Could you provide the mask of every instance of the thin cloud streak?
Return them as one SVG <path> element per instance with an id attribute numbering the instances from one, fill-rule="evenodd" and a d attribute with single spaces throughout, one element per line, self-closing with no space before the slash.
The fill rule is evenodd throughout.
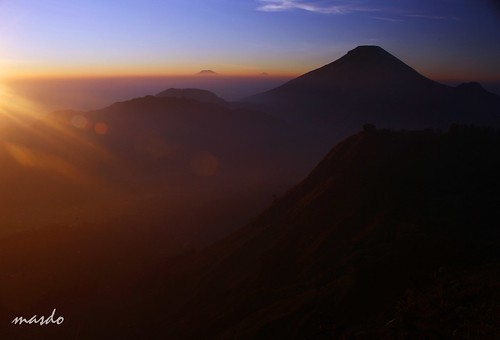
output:
<path id="1" fill-rule="evenodd" d="M 457 17 L 439 16 L 435 15 L 419 14 L 407 14 L 406 17 L 420 19 L 439 20 L 461 20 Z"/>
<path id="2" fill-rule="evenodd" d="M 432 15 L 420 12 L 403 11 L 392 8 L 382 8 L 366 7 L 343 3 L 342 5 L 340 1 L 332 2 L 334 1 L 315 1 L 309 2 L 302 0 L 257 0 L 261 5 L 257 7 L 257 10 L 267 12 L 279 12 L 295 10 L 301 10 L 321 14 L 332 14 L 336 15 L 349 14 L 358 12 L 373 13 L 380 13 L 394 16 L 398 16 L 401 18 L 393 18 L 386 16 L 370 16 L 374 19 L 393 22 L 400 22 L 411 18 L 416 19 L 439 20 L 459 20 L 459 18 L 455 17 Z"/>
<path id="3" fill-rule="evenodd" d="M 354 12 L 365 11 L 377 11 L 377 10 L 347 5 L 331 5 L 327 6 L 321 5 L 317 2 L 311 3 L 307 3 L 302 1 L 292 0 L 260 0 L 258 1 L 265 4 L 258 7 L 257 10 L 262 11 L 268 12 L 272 12 L 287 11 L 296 9 L 311 12 L 323 14 L 346 14 Z"/>
<path id="4" fill-rule="evenodd" d="M 370 17 L 377 20 L 393 22 L 401 22 L 405 21 L 401 19 L 390 18 L 386 17 L 374 16 L 372 17 Z"/>

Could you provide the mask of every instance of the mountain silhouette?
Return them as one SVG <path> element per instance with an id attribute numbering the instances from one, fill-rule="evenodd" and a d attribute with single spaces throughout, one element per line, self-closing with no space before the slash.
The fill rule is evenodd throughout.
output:
<path id="1" fill-rule="evenodd" d="M 210 70 L 202 70 L 196 74 L 199 75 L 206 75 L 208 76 L 213 75 L 217 75 L 219 74 L 214 71 Z"/>
<path id="2" fill-rule="evenodd" d="M 376 46 L 360 46 L 348 52 L 348 54 L 336 61 L 316 70 L 314 70 L 287 83 L 282 87 L 291 88 L 308 88 L 314 90 L 336 90 L 340 88 L 356 91 L 369 89 L 378 92 L 383 92 L 389 89 L 395 90 L 395 86 L 399 86 L 412 87 L 411 90 L 418 90 L 418 88 L 437 87 L 441 87 L 441 85 L 433 81 L 426 78 L 404 63 L 380 47 Z M 381 90 L 379 86 L 383 87 Z"/>
<path id="3" fill-rule="evenodd" d="M 231 190 L 235 194 L 242 191 L 236 185 L 243 182 L 251 191 L 261 188 L 271 192 L 273 187 L 292 183 L 302 176 L 307 165 L 294 160 L 296 156 L 288 149 L 297 137 L 286 123 L 266 113 L 242 108 L 235 108 L 228 104 L 211 92 L 194 89 L 169 89 L 156 96 L 147 96 L 116 103 L 102 109 L 84 112 L 72 117 L 73 112 L 57 113 L 54 119 L 59 121 L 64 118 L 72 131 L 78 129 L 83 137 L 93 141 L 116 156 L 135 175 L 132 182 L 142 187 L 146 185 L 157 192 L 162 192 L 162 186 L 187 192 L 188 187 L 194 188 L 203 183 L 218 183 L 217 191 Z M 307 155 L 306 147 L 299 147 L 300 155 Z M 291 163 L 294 167 L 289 169 Z"/>
<path id="4" fill-rule="evenodd" d="M 455 88 L 438 83 L 425 77 L 380 47 L 376 46 L 359 46 L 334 62 L 300 76 L 275 89 L 248 98 L 244 101 L 268 107 L 268 111 L 292 122 L 317 126 L 328 125 L 327 131 L 331 132 L 333 128 L 344 134 L 351 133 L 364 123 L 370 122 L 382 127 L 407 128 L 447 128 L 453 123 L 488 125 L 494 124 L 498 126 L 500 119 L 500 97 L 477 87 L 465 86 Z"/>
<path id="5" fill-rule="evenodd" d="M 215 104 L 224 105 L 228 105 L 225 101 L 212 92 L 206 90 L 189 88 L 183 89 L 170 88 L 157 94 L 156 97 L 180 98 L 196 100 L 196 101 Z"/>

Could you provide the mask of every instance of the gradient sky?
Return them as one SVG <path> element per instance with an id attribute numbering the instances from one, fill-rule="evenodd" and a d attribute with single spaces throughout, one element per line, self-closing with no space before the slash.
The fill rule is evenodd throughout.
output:
<path id="1" fill-rule="evenodd" d="M 236 74 L 257 75 L 261 73 L 297 75 L 331 62 L 358 45 L 379 45 L 426 75 L 435 79 L 500 80 L 500 9 L 493 0 L 380 0 L 374 1 L 236 0 L 0 0 L 0 77 L 50 76 L 137 75 L 193 74 L 203 69 L 211 69 L 222 74 Z"/>

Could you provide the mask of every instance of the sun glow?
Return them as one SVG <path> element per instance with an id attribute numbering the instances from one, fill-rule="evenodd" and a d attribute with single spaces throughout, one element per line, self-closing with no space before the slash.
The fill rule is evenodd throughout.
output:
<path id="1" fill-rule="evenodd" d="M 95 183 L 96 178 L 91 178 L 86 170 L 94 169 L 96 163 L 107 164 L 116 164 L 117 160 L 114 156 L 91 140 L 80 133 L 74 127 L 65 125 L 45 112 L 39 105 L 16 94 L 3 84 L 0 88 L 0 149 L 14 161 L 23 167 L 47 171 L 66 178 L 84 183 Z M 65 149 L 70 147 L 79 156 L 67 158 Z M 107 131 L 107 127 L 99 126 L 96 133 L 104 135 Z"/>
<path id="2" fill-rule="evenodd" d="M 0 124 L 4 124 L 8 121 L 13 121 L 19 124 L 26 125 L 30 121 L 36 118 L 37 116 L 40 117 L 43 111 L 40 106 L 15 94 L 5 84 L 0 84 Z"/>

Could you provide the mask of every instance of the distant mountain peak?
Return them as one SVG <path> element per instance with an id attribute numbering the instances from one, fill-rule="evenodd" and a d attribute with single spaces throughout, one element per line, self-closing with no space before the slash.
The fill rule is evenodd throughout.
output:
<path id="1" fill-rule="evenodd" d="M 208 70 L 208 69 L 206 70 L 201 70 L 201 71 L 196 74 L 198 75 L 217 75 L 217 73 L 212 70 Z"/>

